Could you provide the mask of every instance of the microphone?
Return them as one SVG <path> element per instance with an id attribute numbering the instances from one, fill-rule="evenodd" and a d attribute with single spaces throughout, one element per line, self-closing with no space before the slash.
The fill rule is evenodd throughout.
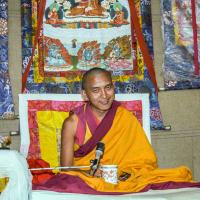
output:
<path id="1" fill-rule="evenodd" d="M 96 155 L 95 160 L 96 158 L 98 162 L 99 161 L 101 156 L 103 155 L 105 146 L 103 142 L 98 142 L 96 149 Z"/>
<path id="2" fill-rule="evenodd" d="M 104 152 L 105 146 L 106 145 L 102 142 L 98 142 L 97 144 L 96 151 L 96 155 L 94 160 L 92 160 L 92 164 L 91 169 L 92 171 L 91 172 L 93 176 L 96 171 L 98 167 L 100 159 Z"/>

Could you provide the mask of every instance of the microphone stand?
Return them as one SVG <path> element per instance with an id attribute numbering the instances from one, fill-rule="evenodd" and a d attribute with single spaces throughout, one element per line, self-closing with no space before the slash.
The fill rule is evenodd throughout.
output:
<path id="1" fill-rule="evenodd" d="M 105 146 L 106 145 L 102 142 L 98 142 L 97 144 L 96 151 L 96 156 L 94 160 L 91 160 L 92 165 L 91 166 L 90 175 L 94 176 L 95 173 L 98 168 L 100 160 L 104 152 Z"/>
<path id="2" fill-rule="evenodd" d="M 94 176 L 95 173 L 98 168 L 98 165 L 99 163 L 97 159 L 93 159 L 95 160 L 91 160 L 92 166 L 91 164 L 90 175 L 93 176 Z"/>

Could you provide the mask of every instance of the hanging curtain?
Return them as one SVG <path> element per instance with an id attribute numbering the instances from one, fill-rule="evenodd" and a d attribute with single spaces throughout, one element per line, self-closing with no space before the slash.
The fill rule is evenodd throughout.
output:
<path id="1" fill-rule="evenodd" d="M 164 80 L 165 88 L 170 90 L 179 89 L 183 89 L 200 88 L 200 24 L 200 0 L 164 0 L 161 2 L 162 10 L 163 31 L 164 41 Z"/>
<path id="2" fill-rule="evenodd" d="M 8 69 L 8 1 L 6 0 L 0 0 L 0 119 L 10 119 L 14 117 L 14 107 L 11 89 L 11 87 Z"/>

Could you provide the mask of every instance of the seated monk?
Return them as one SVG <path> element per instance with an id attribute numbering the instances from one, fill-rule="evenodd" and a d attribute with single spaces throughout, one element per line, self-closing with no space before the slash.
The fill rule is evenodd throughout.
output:
<path id="1" fill-rule="evenodd" d="M 71 9 L 69 15 L 72 16 L 86 15 L 87 16 L 103 16 L 103 13 L 104 9 L 99 5 L 98 0 L 81 0 L 81 2 L 79 2 L 79 5 Z"/>
<path id="2" fill-rule="evenodd" d="M 96 194 L 120 194 L 133 192 L 146 191 L 149 189 L 159 189 L 200 186 L 200 184 L 192 182 L 192 177 L 191 172 L 187 167 L 183 166 L 172 169 L 160 169 L 157 165 L 157 159 L 154 151 L 146 136 L 140 123 L 132 113 L 121 106 L 119 102 L 115 101 L 115 96 L 114 87 L 110 73 L 104 69 L 94 68 L 84 73 L 82 81 L 82 95 L 86 103 L 82 106 L 75 108 L 63 124 L 61 139 L 61 166 L 84 166 L 90 165 L 90 161 L 95 158 L 97 142 L 102 141 L 105 145 L 104 153 L 100 161 L 99 166 L 104 165 L 117 165 L 119 179 L 117 184 L 112 184 L 104 181 L 102 177 L 99 169 L 92 175 L 86 171 L 61 171 L 44 184 L 35 186 L 34 189 L 44 189 L 65 192 L 85 193 Z"/>

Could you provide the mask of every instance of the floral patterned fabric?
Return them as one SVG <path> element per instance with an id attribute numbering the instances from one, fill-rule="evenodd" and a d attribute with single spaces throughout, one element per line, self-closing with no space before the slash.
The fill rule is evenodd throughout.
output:
<path id="1" fill-rule="evenodd" d="M 0 0 L 0 119 L 9 119 L 13 117 L 14 115 L 14 108 L 11 90 L 11 86 L 9 77 L 8 68 L 8 4 L 7 0 Z"/>

